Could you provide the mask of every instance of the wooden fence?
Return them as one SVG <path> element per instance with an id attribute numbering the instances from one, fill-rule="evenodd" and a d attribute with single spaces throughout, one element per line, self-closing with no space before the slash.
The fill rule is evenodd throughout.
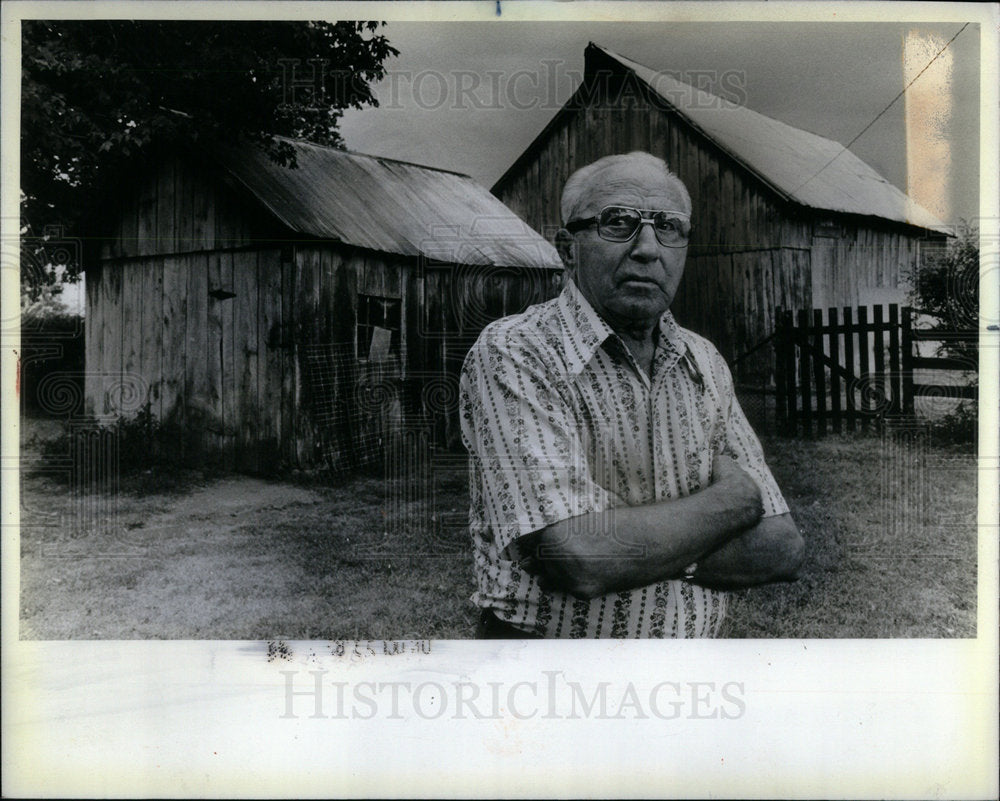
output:
<path id="1" fill-rule="evenodd" d="M 978 371 L 978 360 L 970 354 L 969 358 L 914 355 L 913 344 L 925 341 L 954 344 L 975 342 L 979 334 L 974 330 L 947 330 L 940 327 L 924 330 L 914 327 L 914 319 L 920 315 L 933 316 L 928 312 L 907 307 L 903 309 L 902 326 L 903 352 L 902 356 L 904 413 L 914 414 L 914 398 L 919 397 L 942 397 L 975 400 L 979 397 L 977 386 L 915 382 L 916 370 L 956 371 L 969 372 Z"/>
<path id="2" fill-rule="evenodd" d="M 918 329 L 914 326 L 915 310 L 892 304 L 881 306 L 820 310 L 778 310 L 775 337 L 775 391 L 777 424 L 787 431 L 801 430 L 806 434 L 871 428 L 887 416 L 913 415 L 916 396 L 976 398 L 976 387 L 915 381 L 916 370 L 974 371 L 977 365 L 960 359 L 914 355 L 914 345 L 922 341 L 944 341 L 970 337 L 969 332 Z"/>

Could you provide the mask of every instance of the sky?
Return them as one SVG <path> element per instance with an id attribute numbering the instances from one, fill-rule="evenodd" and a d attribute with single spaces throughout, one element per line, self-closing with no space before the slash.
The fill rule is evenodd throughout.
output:
<path id="1" fill-rule="evenodd" d="M 401 54 L 387 62 L 388 77 L 374 87 L 381 107 L 347 112 L 340 127 L 349 149 L 464 172 L 489 188 L 525 149 L 579 84 L 585 47 L 590 40 L 634 60 L 747 105 L 754 110 L 846 145 L 881 113 L 921 68 L 960 28 L 961 24 L 730 22 L 649 23 L 593 22 L 564 23 L 497 22 L 389 22 L 382 31 Z M 970 24 L 906 94 L 929 98 L 937 116 L 934 127 L 947 152 L 944 170 L 931 171 L 931 179 L 947 186 L 941 217 L 947 223 L 978 217 L 979 157 L 979 28 Z M 906 98 L 899 98 L 850 149 L 898 187 L 908 191 Z M 911 50 L 910 63 L 904 65 L 904 40 L 909 33 L 931 41 L 931 48 Z"/>

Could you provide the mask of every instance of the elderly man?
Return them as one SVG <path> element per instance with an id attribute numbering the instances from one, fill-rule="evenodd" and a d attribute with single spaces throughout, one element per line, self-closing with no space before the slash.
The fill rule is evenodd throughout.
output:
<path id="1" fill-rule="evenodd" d="M 678 326 L 669 310 L 683 272 L 690 229 L 691 202 L 685 187 L 662 160 L 644 152 L 603 158 L 577 171 L 567 180 L 562 199 L 563 226 L 555 240 L 568 277 L 560 297 L 488 325 L 466 358 L 461 386 L 463 438 L 470 455 L 471 527 L 478 584 L 473 600 L 481 609 L 479 637 L 700 637 L 717 635 L 725 610 L 725 589 L 796 577 L 804 545 L 734 394 L 730 373 L 722 357 L 708 341 Z"/>

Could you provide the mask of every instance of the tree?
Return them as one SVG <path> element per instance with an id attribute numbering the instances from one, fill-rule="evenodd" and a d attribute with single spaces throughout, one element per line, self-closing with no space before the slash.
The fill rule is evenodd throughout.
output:
<path id="1" fill-rule="evenodd" d="M 370 85 L 384 76 L 383 60 L 398 53 L 378 31 L 381 22 L 200 22 L 111 20 L 107 21 L 25 21 L 22 28 L 21 207 L 22 230 L 44 243 L 41 230 L 60 227 L 67 236 L 93 203 L 94 193 L 154 148 L 184 143 L 208 145 L 249 141 L 261 146 L 276 162 L 295 166 L 290 146 L 275 139 L 276 135 L 304 138 L 330 146 L 343 146 L 337 127 L 344 109 L 378 105 Z M 79 264 L 69 264 L 64 273 L 72 276 Z"/>
<path id="2" fill-rule="evenodd" d="M 936 350 L 938 355 L 955 359 L 968 366 L 963 384 L 978 386 L 978 348 L 980 267 L 978 230 L 964 222 L 958 226 L 955 236 L 944 249 L 930 253 L 919 268 L 910 277 L 912 290 L 910 299 L 918 313 L 930 318 L 930 326 L 920 326 L 926 330 L 942 332 L 942 339 Z M 945 415 L 934 421 L 933 431 L 944 441 L 976 443 L 978 421 L 977 406 L 974 401 L 961 400 Z"/>
<path id="3" fill-rule="evenodd" d="M 931 252 L 917 271 L 911 275 L 911 301 L 917 311 L 934 318 L 929 329 L 962 333 L 961 337 L 952 337 L 942 342 L 938 349 L 938 354 L 967 361 L 971 365 L 978 365 L 979 255 L 979 231 L 963 221 L 956 229 L 956 235 L 943 250 Z"/>

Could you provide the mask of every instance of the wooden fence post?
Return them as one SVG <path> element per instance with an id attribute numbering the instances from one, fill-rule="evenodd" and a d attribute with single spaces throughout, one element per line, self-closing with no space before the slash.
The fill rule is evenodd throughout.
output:
<path id="1" fill-rule="evenodd" d="M 830 389 L 831 411 L 834 431 L 839 434 L 842 430 L 842 422 L 840 376 L 837 370 L 831 368 L 830 375 Z M 838 313 L 836 307 L 830 307 L 828 311 L 828 319 L 830 330 L 830 356 L 832 364 L 840 364 L 839 343 L 840 329 L 838 323 Z"/>
<path id="2" fill-rule="evenodd" d="M 900 355 L 899 317 L 897 304 L 889 304 L 889 350 L 890 354 L 889 377 L 890 390 L 892 398 L 890 410 L 893 415 L 899 415 L 902 408 L 902 381 Z"/>
<path id="3" fill-rule="evenodd" d="M 868 335 L 867 322 L 867 307 L 860 305 L 857 309 L 858 318 L 857 322 L 859 369 L 857 378 L 860 387 L 861 409 L 861 428 L 866 431 L 869 426 L 869 419 L 870 406 L 868 397 L 864 390 L 864 381 L 870 380 Z"/>
<path id="4" fill-rule="evenodd" d="M 776 421 L 782 421 L 787 423 L 788 416 L 785 396 L 784 355 L 785 340 L 783 310 L 778 306 L 775 311 L 775 335 L 772 345 L 774 356 L 775 398 L 775 409 Z"/>
<path id="5" fill-rule="evenodd" d="M 877 381 L 878 392 L 874 401 L 880 417 L 884 415 L 886 408 L 885 400 L 888 398 L 886 385 L 884 343 L 883 306 L 880 304 L 873 307 L 873 340 L 874 362 L 873 386 Z"/>
<path id="6" fill-rule="evenodd" d="M 826 407 L 827 403 L 825 375 L 825 367 L 821 356 L 825 352 L 824 343 L 823 317 L 822 310 L 816 308 L 813 312 L 813 332 L 812 341 L 813 371 L 815 382 L 816 410 L 816 429 L 818 437 L 826 434 Z"/>
<path id="7" fill-rule="evenodd" d="M 783 314 L 783 329 L 785 337 L 784 357 L 785 361 L 784 374 L 786 383 L 784 393 L 787 406 L 787 420 L 789 433 L 795 433 L 797 426 L 797 412 L 795 358 L 795 342 L 793 312 L 787 309 Z"/>
<path id="8" fill-rule="evenodd" d="M 802 408 L 801 413 L 803 424 L 803 431 L 807 436 L 812 434 L 812 410 L 809 363 L 810 359 L 808 344 L 808 333 L 809 326 L 807 310 L 799 310 L 797 316 L 797 337 L 799 348 L 799 373 Z"/>
<path id="9" fill-rule="evenodd" d="M 902 312 L 902 346 L 901 350 L 902 362 L 902 407 L 904 415 L 914 415 L 914 375 L 912 347 L 913 343 L 912 334 L 912 307 L 903 307 Z"/>
<path id="10" fill-rule="evenodd" d="M 851 375 L 855 375 L 853 314 L 851 307 L 843 307 L 843 320 L 845 361 L 847 368 L 847 372 Z M 847 428 L 851 433 L 856 429 L 857 415 L 857 407 L 855 401 L 855 387 L 848 381 L 846 385 L 846 404 Z"/>

